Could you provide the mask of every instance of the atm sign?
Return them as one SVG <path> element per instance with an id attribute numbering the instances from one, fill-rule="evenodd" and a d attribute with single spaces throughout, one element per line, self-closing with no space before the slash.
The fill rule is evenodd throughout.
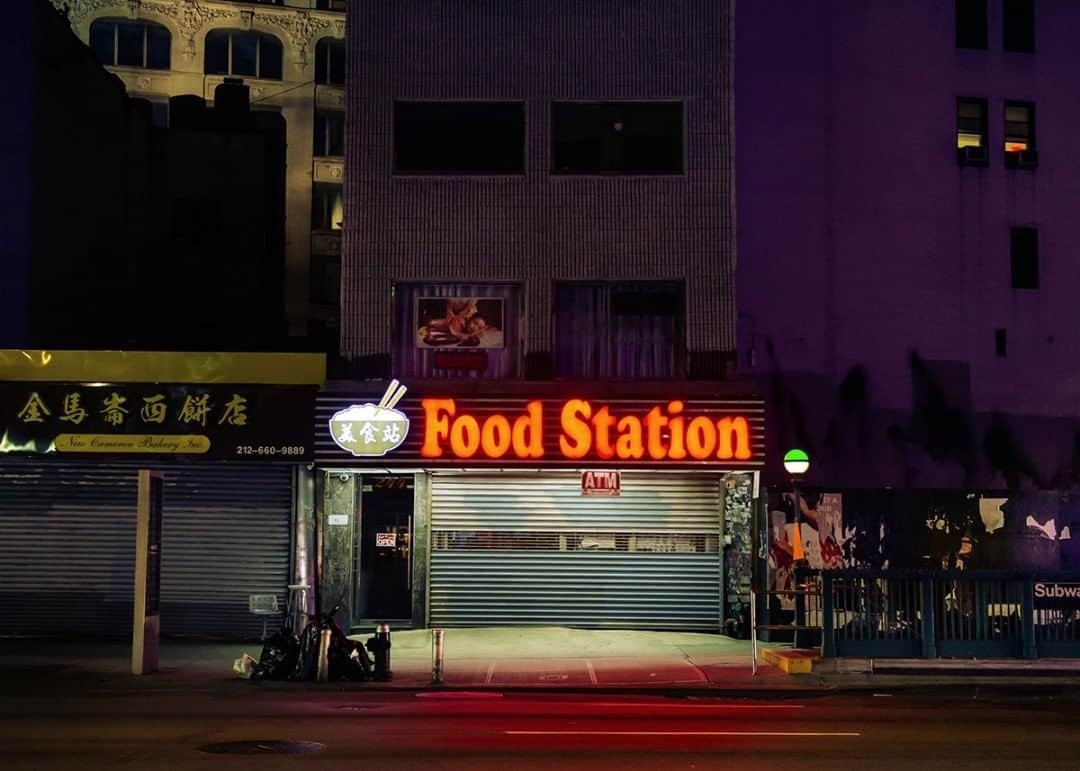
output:
<path id="1" fill-rule="evenodd" d="M 621 473 L 617 471 L 587 470 L 582 472 L 581 479 L 581 490 L 583 496 L 619 496 L 621 491 Z"/>

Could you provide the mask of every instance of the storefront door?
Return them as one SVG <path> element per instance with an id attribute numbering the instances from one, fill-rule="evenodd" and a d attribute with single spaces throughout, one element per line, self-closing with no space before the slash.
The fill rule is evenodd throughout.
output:
<path id="1" fill-rule="evenodd" d="M 411 618 L 411 544 L 413 509 L 413 476 L 363 476 L 361 499 L 358 553 L 359 559 L 356 606 L 359 618 L 382 620 Z"/>

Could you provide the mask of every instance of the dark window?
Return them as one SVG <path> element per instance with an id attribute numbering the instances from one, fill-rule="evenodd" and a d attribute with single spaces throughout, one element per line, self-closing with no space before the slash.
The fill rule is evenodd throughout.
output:
<path id="1" fill-rule="evenodd" d="M 313 185 L 312 218 L 312 230 L 342 230 L 344 216 L 342 186 L 320 183 Z"/>
<path id="2" fill-rule="evenodd" d="M 394 168 L 396 173 L 463 174 L 520 174 L 524 172 L 524 104 L 509 102 L 394 102 Z"/>
<path id="3" fill-rule="evenodd" d="M 987 148 L 987 101 L 983 99 L 962 97 L 957 99 L 957 113 L 956 146 L 959 150 L 966 147 Z"/>
<path id="4" fill-rule="evenodd" d="M 337 255 L 333 256 L 318 254 L 311 254 L 310 273 L 310 301 L 317 304 L 338 306 L 340 302 L 341 257 Z"/>
<path id="5" fill-rule="evenodd" d="M 171 36 L 168 30 L 160 25 L 144 22 L 102 19 L 92 23 L 90 31 L 90 47 L 101 63 L 111 66 L 127 66 L 151 69 L 170 69 Z"/>
<path id="6" fill-rule="evenodd" d="M 1012 227 L 1010 231 L 1010 248 L 1012 287 L 1018 289 L 1037 289 L 1039 285 L 1038 252 L 1038 232 L 1036 228 L 1030 227 Z"/>
<path id="7" fill-rule="evenodd" d="M 340 11 L 344 12 L 347 8 L 347 0 L 317 0 L 317 4 L 316 6 L 318 10 Z"/>
<path id="8" fill-rule="evenodd" d="M 151 122 L 154 127 L 161 128 L 167 128 L 169 124 L 169 103 L 164 101 L 153 101 L 151 104 Z"/>
<path id="9" fill-rule="evenodd" d="M 1033 53 L 1035 46 L 1034 0 L 1003 0 L 1003 47 L 1005 51 L 1027 53 Z"/>
<path id="10" fill-rule="evenodd" d="M 276 37 L 252 31 L 214 30 L 207 34 L 205 45 L 204 70 L 206 74 L 228 75 L 273 80 L 282 80 L 283 45 Z"/>
<path id="11" fill-rule="evenodd" d="M 995 352 L 998 357 L 1005 357 L 1007 354 L 1007 344 L 1006 329 L 995 329 Z"/>
<path id="12" fill-rule="evenodd" d="M 556 289 L 555 312 L 555 366 L 558 377 L 591 378 L 678 378 L 682 368 L 683 308 L 681 284 L 669 282 L 583 283 L 573 282 L 558 285 Z"/>
<path id="13" fill-rule="evenodd" d="M 1006 153 L 1012 153 L 1035 149 L 1034 105 L 1030 103 L 1014 102 L 1005 102 L 1005 118 L 1004 147 Z"/>
<path id="14" fill-rule="evenodd" d="M 315 118 L 314 145 L 314 156 L 344 156 L 344 112 L 318 111 Z"/>
<path id="15" fill-rule="evenodd" d="M 316 84 L 345 85 L 345 74 L 346 54 L 344 41 L 339 39 L 323 38 L 316 44 L 316 55 L 315 76 Z"/>
<path id="16" fill-rule="evenodd" d="M 957 48 L 982 49 L 987 49 L 987 0 L 956 0 L 955 4 L 956 38 L 956 44 Z"/>
<path id="17" fill-rule="evenodd" d="M 683 170 L 683 112 L 681 103 L 663 102 L 617 102 L 587 103 L 555 102 L 552 107 L 552 172 L 560 174 L 677 174 Z"/>

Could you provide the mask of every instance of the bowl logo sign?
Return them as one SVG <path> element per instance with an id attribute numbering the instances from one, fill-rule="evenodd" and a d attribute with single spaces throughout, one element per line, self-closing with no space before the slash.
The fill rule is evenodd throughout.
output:
<path id="1" fill-rule="evenodd" d="M 408 417 L 402 412 L 394 408 L 408 390 L 394 379 L 378 404 L 369 403 L 351 406 L 334 414 L 329 421 L 330 434 L 336 445 L 358 457 L 374 457 L 383 456 L 400 446 L 407 438 L 410 423 Z"/>

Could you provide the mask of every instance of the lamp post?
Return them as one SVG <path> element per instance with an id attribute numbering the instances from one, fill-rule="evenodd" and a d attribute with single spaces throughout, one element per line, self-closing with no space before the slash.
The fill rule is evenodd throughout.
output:
<path id="1" fill-rule="evenodd" d="M 805 475 L 809 468 L 810 462 L 808 454 L 803 450 L 795 448 L 785 453 L 783 460 L 784 468 L 791 478 L 793 490 L 794 525 L 793 536 L 794 540 L 793 551 L 793 558 L 795 563 L 805 562 L 805 555 L 800 533 L 801 511 L 799 485 L 799 480 Z"/>

